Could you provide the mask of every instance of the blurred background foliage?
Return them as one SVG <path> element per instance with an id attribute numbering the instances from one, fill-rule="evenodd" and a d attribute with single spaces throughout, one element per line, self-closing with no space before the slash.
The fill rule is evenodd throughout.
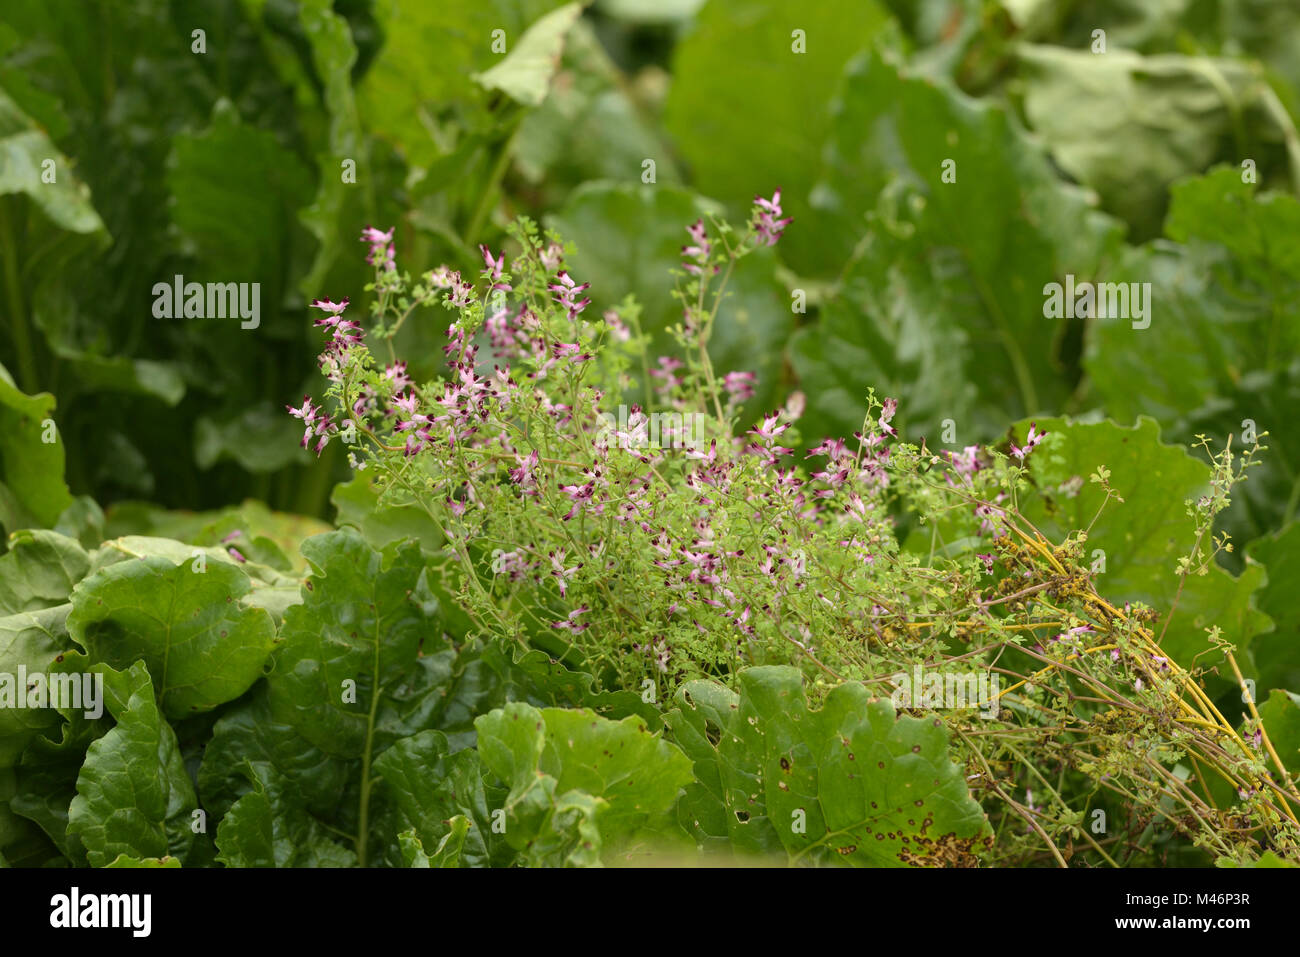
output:
<path id="1" fill-rule="evenodd" d="M 317 346 L 306 304 L 315 296 L 360 299 L 367 271 L 356 239 L 363 225 L 395 226 L 400 262 L 414 274 L 442 263 L 477 273 L 477 243 L 498 247 L 510 219 L 522 212 L 562 229 L 577 244 L 572 269 L 606 308 L 633 292 L 645 310 L 643 323 L 662 332 L 677 319 L 666 270 L 676 262 L 684 227 L 701 209 L 742 217 L 754 194 L 780 190 L 794 222 L 778 250 L 746 261 L 734 285 L 717 348 L 725 368 L 757 370 L 754 416 L 797 388 L 807 395 L 803 437 L 810 442 L 858 428 L 867 387 L 900 398 L 900 425 L 935 448 L 996 440 L 1026 415 L 1110 416 L 1130 424 L 1142 413 L 1157 418 L 1165 441 L 1224 440 L 1248 419 L 1269 430 L 1265 460 L 1227 524 L 1241 542 L 1276 532 L 1294 518 L 1300 496 L 1300 6 L 1267 0 L 6 0 L 0 5 L 0 518 L 7 528 L 98 521 L 93 503 L 146 500 L 166 509 L 214 509 L 253 498 L 275 510 L 331 518 L 334 485 L 350 477 L 336 445 L 318 466 L 285 413 L 314 383 Z M 1153 283 L 1155 314 L 1148 330 L 1122 321 L 1043 318 L 1043 286 L 1072 274 L 1079 280 Z M 181 273 L 187 281 L 260 282 L 262 321 L 153 318 L 153 285 Z M 406 354 L 423 357 L 431 376 L 443 327 L 439 315 L 407 325 Z M 64 441 L 57 448 L 39 444 L 39 423 L 52 413 Z M 66 456 L 66 489 L 35 462 Z M 364 509 L 354 483 L 335 493 L 338 509 Z M 942 183 L 944 159 L 956 159 L 957 183 Z M 43 160 L 55 159 L 57 182 L 41 183 Z M 806 314 L 791 309 L 794 290 L 808 297 Z M 493 31 L 504 30 L 505 53 L 493 49 Z"/>

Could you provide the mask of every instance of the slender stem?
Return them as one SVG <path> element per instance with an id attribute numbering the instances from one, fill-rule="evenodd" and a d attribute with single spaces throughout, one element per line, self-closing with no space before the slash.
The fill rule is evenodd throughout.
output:
<path id="1" fill-rule="evenodd" d="M 12 204 L 0 200 L 0 246 L 3 250 L 3 263 L 7 309 L 12 318 L 13 339 L 18 361 L 19 380 L 24 392 L 35 393 L 40 386 L 35 353 L 22 292 L 20 271 L 17 258 L 19 239 L 15 234 L 11 217 Z"/>
<path id="2" fill-rule="evenodd" d="M 513 150 L 514 143 L 522 126 L 522 114 L 513 121 L 513 126 L 508 136 L 503 141 L 487 181 L 467 225 L 463 238 L 466 246 L 473 246 L 491 210 L 493 197 L 507 169 Z"/>

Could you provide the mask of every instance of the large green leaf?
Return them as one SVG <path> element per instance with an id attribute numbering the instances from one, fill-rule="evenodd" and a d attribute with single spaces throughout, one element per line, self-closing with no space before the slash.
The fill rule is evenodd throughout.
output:
<path id="1" fill-rule="evenodd" d="M 506 801 L 506 841 L 534 865 L 592 865 L 639 834 L 670 840 L 669 812 L 677 800 L 679 789 L 692 780 L 690 763 L 677 747 L 650 733 L 640 718 L 630 717 L 616 723 L 587 710 L 537 709 L 517 701 L 477 719 L 480 758 L 487 767 L 511 788 Z"/>
<path id="2" fill-rule="evenodd" d="M 322 815 L 337 830 L 356 835 L 359 863 L 366 867 L 386 850 L 366 846 L 377 818 L 370 796 L 377 780 L 373 761 L 397 741 L 440 724 L 455 655 L 444 638 L 436 599 L 425 583 L 424 561 L 417 544 L 399 543 L 377 552 L 352 528 L 308 538 L 301 548 L 314 570 L 303 590 L 303 602 L 286 610 L 272 674 L 267 678 L 265 708 L 256 702 L 233 723 L 218 726 L 221 744 L 211 763 L 206 757 L 200 778 L 225 802 L 239 788 L 231 783 L 243 742 L 251 742 L 257 753 L 256 770 L 273 769 L 285 776 L 284 800 Z M 337 795 L 332 806 L 321 807 L 331 791 Z"/>
<path id="3" fill-rule="evenodd" d="M 54 419 L 54 400 L 49 394 L 26 395 L 18 389 L 4 367 L 0 365 L 0 523 L 9 532 L 25 527 L 54 525 L 63 511 L 74 502 L 64 480 L 64 446 Z"/>
<path id="4" fill-rule="evenodd" d="M 1133 329 L 1126 323 L 1098 322 L 1091 327 L 1085 367 L 1109 413 L 1124 420 L 1146 413 L 1160 420 L 1170 438 L 1189 443 L 1202 433 L 1222 442 L 1231 434 L 1235 451 L 1244 451 L 1243 434 L 1251 423 L 1268 449 L 1237 496 L 1240 501 L 1229 515 L 1229 528 L 1241 543 L 1273 529 L 1294 517 L 1300 500 L 1300 420 L 1293 412 L 1300 394 L 1300 201 L 1283 194 L 1256 195 L 1237 170 L 1228 167 L 1175 185 L 1166 231 L 1179 245 L 1155 242 L 1129 255 L 1117 280 L 1151 282 L 1154 308 L 1149 329 Z"/>
<path id="5" fill-rule="evenodd" d="M 1268 143 L 1280 143 L 1282 135 L 1260 103 L 1267 88 L 1250 64 L 1224 59 L 1170 55 L 1145 57 L 1119 48 L 1099 55 L 1086 50 L 1024 45 L 1016 50 L 1024 83 L 1024 110 L 1030 125 L 1044 140 L 1063 169 L 1078 181 L 1098 190 L 1104 208 L 1129 222 L 1141 238 L 1159 234 L 1170 185 L 1179 178 L 1202 171 L 1221 158 L 1261 156 Z"/>
<path id="6" fill-rule="evenodd" d="M 654 158 L 657 184 L 679 184 L 682 177 L 666 145 L 664 135 L 629 92 L 623 75 L 601 44 L 593 28 L 581 19 L 570 31 L 565 44 L 561 72 L 544 102 L 525 116 L 515 141 L 514 166 L 540 194 L 537 206 L 547 209 L 558 208 L 575 185 L 595 179 L 629 180 L 641 174 L 644 160 Z"/>
<path id="7" fill-rule="evenodd" d="M 1050 434 L 1026 461 L 1040 493 L 1022 504 L 1026 517 L 1055 542 L 1074 531 L 1092 527 L 1085 546 L 1090 564 L 1099 548 L 1104 554 L 1106 571 L 1096 576 L 1096 589 L 1112 603 L 1142 601 L 1160 613 L 1155 635 L 1165 634 L 1161 645 L 1182 667 L 1211 666 L 1222 661 L 1222 653 L 1213 652 L 1205 630 L 1217 625 L 1240 652 L 1246 651 L 1253 636 L 1268 629 L 1269 617 L 1256 608 L 1253 594 L 1265 581 L 1264 567 L 1250 562 L 1238 578 L 1212 561 L 1206 575 L 1188 574 L 1179 596 L 1178 559 L 1190 555 L 1196 540 L 1195 523 L 1186 503 L 1208 493 L 1211 468 L 1181 447 L 1161 443 L 1158 423 L 1145 417 L 1128 429 L 1112 422 L 1070 423 L 1061 419 L 1039 419 L 1036 428 Z M 1121 505 L 1112 501 L 1092 525 L 1107 493 L 1089 478 L 1100 465 L 1110 470 L 1109 484 L 1125 500 Z M 1018 424 L 1014 439 L 1022 443 L 1030 423 Z M 1240 655 L 1239 664 L 1249 666 L 1245 653 Z"/>
<path id="8" fill-rule="evenodd" d="M 415 830 L 409 830 L 399 835 L 399 843 L 404 863 L 407 867 L 430 868 L 459 867 L 465 841 L 472 824 L 469 819 L 461 815 L 457 815 L 447 822 L 448 828 L 446 835 L 438 842 L 432 855 L 426 852 L 422 843 Z"/>
<path id="9" fill-rule="evenodd" d="M 407 0 L 381 0 L 376 5 L 376 19 L 385 33 L 385 43 L 359 90 L 358 97 L 368 128 L 400 149 L 413 167 L 426 167 L 445 150 L 434 134 L 449 135 L 436 124 L 438 112 L 458 105 L 468 113 L 479 110 L 487 95 L 472 77 L 499 65 L 533 22 L 560 5 L 560 0 L 491 0 L 481 3 L 430 3 Z M 504 39 L 505 51 L 492 49 L 497 39 Z"/>
<path id="10" fill-rule="evenodd" d="M 79 234 L 103 233 L 104 225 L 91 202 L 89 188 L 72 174 L 69 160 L 53 145 L 46 133 L 0 88 L 0 195 L 23 193 L 60 229 Z"/>
<path id="11" fill-rule="evenodd" d="M 274 624 L 266 609 L 250 607 L 243 602 L 251 587 L 247 574 L 231 563 L 217 562 L 201 565 L 194 561 L 175 562 L 159 555 L 111 564 L 80 582 L 73 594 L 73 609 L 68 618 L 69 632 L 93 660 L 121 670 L 135 661 L 143 661 L 155 677 L 163 711 L 169 718 L 178 719 L 209 710 L 244 693 L 263 672 L 274 642 Z"/>
<path id="12" fill-rule="evenodd" d="M 174 139 L 168 162 L 167 183 L 172 199 L 171 216 L 192 261 L 185 275 L 186 281 L 261 282 L 260 301 L 264 315 L 277 310 L 285 287 L 283 281 L 299 210 L 308 201 L 310 176 L 299 159 L 277 141 L 275 135 L 243 123 L 233 105 L 223 101 L 214 106 L 210 126 L 198 133 L 183 133 Z M 224 321 L 225 333 L 257 334 L 254 330 L 241 330 L 239 319 Z M 172 320 L 205 323 L 208 330 L 222 326 L 222 319 Z"/>
<path id="13" fill-rule="evenodd" d="M 183 860 L 196 835 L 191 827 L 196 800 L 192 784 L 184 766 L 174 732 L 160 714 L 145 664 L 138 662 L 122 673 L 98 666 L 94 672 L 103 675 L 107 708 L 118 721 L 113 729 L 90 745 L 77 782 L 77 793 L 69 809 L 69 833 L 81 839 L 91 866 L 104 866 L 123 854 L 143 858 L 173 856 Z"/>
<path id="14" fill-rule="evenodd" d="M 832 121 L 831 102 L 839 86 L 845 63 L 880 37 L 891 35 L 892 17 L 876 0 L 834 0 L 813 4 L 790 0 L 712 0 L 701 10 L 692 29 L 677 48 L 664 120 L 668 133 L 676 140 L 699 191 L 722 200 L 735 211 L 744 210 L 756 194 L 767 196 L 782 188 L 784 208 L 795 220 L 782 242 L 783 255 L 802 273 L 825 274 L 843 261 L 845 249 L 833 263 L 825 261 L 836 254 L 834 238 L 825 235 L 810 210 L 809 200 Z M 801 31 L 805 52 L 797 52 L 796 30 Z"/>
<path id="15" fill-rule="evenodd" d="M 571 2 L 546 14 L 529 26 L 500 62 L 472 78 L 487 90 L 499 90 L 521 103 L 531 106 L 538 106 L 548 94 L 551 81 L 559 66 L 566 35 L 581 14 L 583 3 Z"/>
<path id="16" fill-rule="evenodd" d="M 90 570 L 89 556 L 77 541 L 59 533 L 45 530 L 28 530 L 15 533 L 10 539 L 8 552 L 0 557 L 0 615 L 11 615 L 19 612 L 34 611 L 65 603 L 74 586 Z"/>
<path id="17" fill-rule="evenodd" d="M 908 75 L 879 55 L 851 65 L 828 149 L 825 178 L 816 195 L 820 227 L 837 235 L 846 251 L 862 237 L 819 324 L 801 330 L 791 348 L 796 370 L 806 384 L 808 434 L 848 434 L 861 427 L 864 397 L 869 386 L 899 399 L 899 424 L 911 434 L 937 438 L 945 419 L 953 420 L 959 446 L 990 438 L 1012 417 L 1061 408 L 1069 395 L 1071 374 L 1061 342 L 1067 321 L 1045 317 L 1044 286 L 1071 273 L 1091 276 L 1118 242 L 1117 225 L 1091 208 L 1082 192 L 1061 182 L 1046 159 L 1003 110 L 924 77 Z"/>
<path id="18" fill-rule="evenodd" d="M 303 810 L 286 802 L 282 793 L 284 787 L 273 772 L 251 775 L 253 788 L 235 803 L 221 820 L 216 837 L 220 861 L 230 867 L 346 867 L 356 865 L 356 854 L 332 839 L 328 831 Z"/>
<path id="19" fill-rule="evenodd" d="M 247 406 L 233 417 L 220 421 L 207 416 L 199 417 L 195 423 L 194 449 L 196 465 L 205 470 L 224 459 L 232 459 L 249 472 L 273 472 L 291 464 L 310 464 L 311 456 L 297 443 L 301 432 L 299 425 L 271 403 Z"/>
<path id="20" fill-rule="evenodd" d="M 226 711 L 213 727 L 197 776 L 199 795 L 205 810 L 216 820 L 220 820 L 236 802 L 252 789 L 253 780 L 276 782 L 274 789 L 277 797 L 325 820 L 336 813 L 345 793 L 350 767 L 307 742 L 292 726 L 278 722 L 273 718 L 267 705 L 267 686 L 260 682 L 249 696 Z"/>
<path id="21" fill-rule="evenodd" d="M 351 759 L 376 754 L 395 739 L 422 729 L 439 704 L 437 692 L 448 666 L 433 653 L 445 648 L 435 599 L 424 584 L 424 565 L 417 545 L 392 545 L 382 553 L 370 547 L 355 530 L 347 528 L 308 539 L 301 548 L 315 571 L 304 589 L 304 602 L 287 610 L 269 684 L 269 704 L 275 720 L 293 726 L 307 741 L 331 755 Z"/>
<path id="22" fill-rule="evenodd" d="M 358 194 L 364 195 L 362 181 L 373 175 L 369 167 L 369 145 L 365 142 L 351 80 L 351 72 L 357 58 L 357 51 L 348 22 L 332 10 L 332 0 L 304 0 L 298 6 L 299 21 L 310 46 L 313 65 L 323 81 L 322 97 L 329 114 L 329 125 L 325 149 L 318 154 L 320 180 L 313 202 L 301 211 L 300 220 L 315 236 L 319 245 L 311 269 L 300 283 L 301 291 L 315 299 L 325 275 L 352 237 L 344 235 L 342 219 L 351 205 L 358 205 Z M 350 160 L 355 166 L 355 179 L 351 183 L 344 181 L 344 163 Z"/>
<path id="23" fill-rule="evenodd" d="M 29 700 L 27 687 L 18 687 L 20 667 L 31 675 L 47 675 L 59 657 L 71 648 L 65 623 L 71 605 L 64 604 L 56 607 L 10 615 L 0 618 L 0 678 L 3 694 L 0 698 L 0 768 L 9 767 L 17 761 L 28 742 L 37 735 L 54 727 L 59 719 L 58 712 L 47 707 L 18 707 L 18 695 L 25 703 Z"/>
<path id="24" fill-rule="evenodd" d="M 1274 621 L 1274 630 L 1257 638 L 1253 646 L 1254 660 L 1259 672 L 1259 686 L 1264 689 L 1300 688 L 1300 522 L 1294 522 L 1280 532 L 1254 540 L 1246 551 L 1250 558 L 1265 565 L 1268 583 L 1257 595 L 1258 608 Z"/>
<path id="25" fill-rule="evenodd" d="M 400 741 L 381 754 L 373 765 L 382 782 L 376 788 L 376 796 L 395 805 L 397 822 L 393 825 L 403 832 L 411 830 L 424 847 L 433 848 L 450 838 L 457 846 L 457 860 L 466 866 L 479 867 L 508 861 L 510 851 L 492 833 L 492 824 L 477 752 L 471 749 L 450 752 L 446 735 L 431 729 Z M 457 834 L 456 820 L 465 821 L 464 830 Z M 396 852 L 399 841 L 394 841 L 391 853 Z"/>
<path id="26" fill-rule="evenodd" d="M 86 866 L 86 851 L 78 835 L 68 830 L 70 806 L 77 793 L 77 782 L 90 745 L 114 727 L 114 721 L 105 701 L 99 700 L 95 709 L 87 709 L 83 699 L 81 711 L 73 707 L 77 702 L 66 702 L 60 709 L 63 723 L 57 736 L 49 730 L 31 740 L 16 768 L 18 792 L 9 803 L 13 810 L 38 825 L 68 860 L 79 866 Z M 51 672 L 75 675 L 85 681 L 85 675 L 92 673 L 87 658 L 79 652 L 65 652 L 50 667 Z"/>
<path id="27" fill-rule="evenodd" d="M 1287 770 L 1293 777 L 1300 776 L 1300 695 L 1282 690 L 1273 690 L 1267 699 L 1259 707 L 1260 716 L 1268 732 L 1270 741 Z"/>
<path id="28" fill-rule="evenodd" d="M 381 548 L 401 539 L 415 539 L 425 551 L 433 552 L 443 543 L 443 536 L 437 524 L 421 506 L 399 487 L 388 489 L 381 495 L 372 482 L 372 476 L 366 472 L 358 472 L 348 481 L 337 484 L 331 494 L 331 502 L 337 511 L 336 524 L 354 526 L 372 546 Z"/>
<path id="29" fill-rule="evenodd" d="M 682 803 L 683 822 L 707 843 L 729 839 L 740 851 L 771 852 L 784 847 L 792 863 L 825 864 L 836 862 L 860 866 L 973 866 L 976 853 L 992 843 L 992 835 L 980 805 L 970 796 L 961 768 L 949 758 L 947 736 L 940 720 L 897 715 L 888 699 L 874 699 L 861 683 L 836 685 L 818 711 L 809 707 L 797 668 L 755 667 L 740 672 L 738 695 L 712 682 L 690 681 L 678 692 L 678 709 L 665 717 L 675 737 L 694 762 L 696 779 Z"/>

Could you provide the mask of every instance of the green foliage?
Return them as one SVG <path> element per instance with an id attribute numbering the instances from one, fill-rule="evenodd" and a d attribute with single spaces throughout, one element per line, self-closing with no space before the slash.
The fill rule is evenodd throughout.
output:
<path id="1" fill-rule="evenodd" d="M 0 795 L 0 865 L 119 867 L 459 867 L 724 862 L 795 865 L 1295 866 L 1300 859 L 1300 418 L 1300 314 L 1300 14 L 1288 4 L 941 0 L 799 3 L 788 0 L 492 0 L 479 4 L 376 0 L 138 0 L 85 7 L 9 0 L 0 6 Z M 261 320 L 159 317 L 155 286 L 185 282 L 258 283 Z M 1049 290 L 1068 281 L 1148 288 L 1146 317 L 1051 313 Z M 1001 676 L 996 713 L 898 696 L 913 668 L 944 679 Z M 699 417 L 704 441 L 691 450 L 637 447 L 639 423 L 609 424 L 629 405 Z M 312 326 L 321 296 L 350 297 L 359 344 Z M 64 679 L 103 679 L 102 703 L 53 700 Z M 356 237 L 394 228 L 362 267 Z M 306 429 L 283 411 L 308 392 Z"/>
<path id="2" fill-rule="evenodd" d="M 112 564 L 82 580 L 73 593 L 67 625 L 71 637 L 87 652 L 91 662 L 123 670 L 135 662 L 143 662 L 155 677 L 155 689 L 167 718 L 181 719 L 238 698 L 261 674 L 274 642 L 274 625 L 267 610 L 247 606 L 242 600 L 251 588 L 248 577 L 233 564 L 221 562 L 197 571 L 191 563 L 174 564 L 165 557 L 151 556 Z"/>
<path id="3" fill-rule="evenodd" d="M 977 852 L 992 844 L 992 834 L 978 803 L 971 798 L 960 767 L 951 762 L 942 720 L 897 715 L 888 700 L 874 699 L 860 683 L 835 686 L 816 711 L 809 707 L 798 670 L 787 668 L 753 668 L 742 673 L 739 694 L 705 682 L 689 682 L 677 693 L 681 709 L 667 718 L 675 736 L 695 763 L 696 782 L 689 785 L 680 809 L 686 824 L 707 840 L 732 843 L 739 851 L 766 852 L 783 847 L 793 863 L 825 864 L 838 859 L 855 866 L 972 866 Z"/>
<path id="4" fill-rule="evenodd" d="M 507 842 L 524 855 L 524 862 L 532 866 L 589 865 L 618 850 L 619 844 L 669 827 L 669 814 L 681 787 L 691 781 L 690 763 L 677 748 L 650 734 L 641 720 L 631 717 L 615 723 L 588 711 L 539 710 L 518 702 L 478 718 L 479 752 L 485 765 L 511 788 L 505 800 Z"/>
<path id="5" fill-rule="evenodd" d="M 1251 598 L 1265 581 L 1265 567 L 1252 562 L 1239 577 L 1212 562 L 1183 576 L 1178 563 L 1198 534 L 1197 512 L 1188 505 L 1209 492 L 1213 470 L 1180 447 L 1162 444 L 1156 421 L 1143 417 L 1129 430 L 1108 422 L 1089 424 L 1054 419 L 1038 420 L 1038 427 L 1052 434 L 1032 460 L 1030 474 L 1039 491 L 1024 513 L 1044 534 L 1060 540 L 1072 529 L 1088 529 L 1109 498 L 1120 498 L 1124 520 L 1099 523 L 1082 544 L 1086 564 L 1103 567 L 1096 577 L 1111 601 L 1141 602 L 1161 612 L 1157 630 L 1161 646 L 1180 662 L 1216 663 L 1222 659 L 1205 636 L 1211 626 L 1220 625 L 1240 654 L 1270 623 Z M 1107 486 L 1089 480 L 1098 463 L 1110 470 Z M 1029 426 L 1022 424 L 1016 430 L 1018 437 Z"/>
<path id="6" fill-rule="evenodd" d="M 159 711 L 146 666 L 138 662 L 120 673 L 103 667 L 93 673 L 103 674 L 107 707 L 117 721 L 115 727 L 90 745 L 77 780 L 77 793 L 68 810 L 68 835 L 77 839 L 85 849 L 87 862 L 92 866 L 105 866 L 123 854 L 144 858 L 178 857 L 184 860 L 196 837 L 189 824 L 197 800 L 174 733 Z"/>

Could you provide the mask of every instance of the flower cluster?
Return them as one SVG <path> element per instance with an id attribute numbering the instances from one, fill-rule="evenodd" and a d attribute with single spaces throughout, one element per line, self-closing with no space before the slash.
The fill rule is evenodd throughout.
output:
<path id="1" fill-rule="evenodd" d="M 429 555 L 431 580 L 470 624 L 465 642 L 523 643 L 583 669 L 603 688 L 652 689 L 663 702 L 684 682 L 704 676 L 728 681 L 749 664 L 796 664 L 809 676 L 811 697 L 846 679 L 874 684 L 914 667 L 989 668 L 1010 676 L 1003 722 L 962 739 L 972 790 L 998 796 L 1013 823 L 1000 831 L 1037 837 L 1021 818 L 1030 814 L 1044 834 L 1067 835 L 1077 809 L 1039 786 L 1042 781 L 1085 772 L 1122 802 L 1159 806 L 1163 795 L 1149 784 L 1166 754 L 1183 754 L 1209 718 L 1182 725 L 1178 684 L 1186 675 L 1146 627 L 1143 609 L 1111 607 L 1091 588 L 1092 572 L 1077 562 L 1086 533 L 1051 548 L 1020 511 L 1038 464 L 1030 456 L 1047 436 L 1032 423 L 1023 442 L 932 452 L 908 439 L 907 408 L 869 391 L 860 429 L 850 435 L 805 434 L 806 397 L 794 392 L 782 406 L 754 409 L 762 384 L 751 369 L 715 369 L 708 348 L 716 324 L 728 322 L 726 287 L 736 260 L 779 240 L 786 225 L 778 192 L 758 199 L 744 233 L 701 219 L 688 225 L 677 289 L 683 320 L 671 330 L 677 348 L 665 354 L 641 329 L 635 301 L 591 309 L 601 277 L 574 277 L 559 239 L 523 219 L 503 247 L 479 246 L 483 267 L 474 277 L 441 266 L 414 280 L 397 269 L 392 229 L 362 234 L 374 272 L 372 326 L 345 317 L 349 300 L 312 302 L 329 337 L 321 357 L 327 395 L 289 409 L 318 455 L 337 437 L 386 502 L 418 506 L 437 526 L 441 546 Z M 1257 768 L 1266 742 L 1251 726 L 1236 743 L 1214 740 L 1195 752 L 1257 804 L 1268 799 Z M 437 326 L 442 354 L 397 357 L 393 339 L 408 320 L 430 324 L 439 305 L 452 316 Z M 1042 766 L 1036 778 L 1000 784 L 985 777 L 1008 746 Z M 1076 475 L 1043 490 L 1060 497 L 1080 496 L 1084 480 Z M 650 441 L 682 434 L 687 420 L 703 424 L 703 442 Z M 1198 507 L 1211 519 L 1227 500 L 1218 490 Z M 952 727 L 974 731 L 980 719 L 946 715 Z M 1104 467 L 1094 477 L 1112 501 Z"/>

